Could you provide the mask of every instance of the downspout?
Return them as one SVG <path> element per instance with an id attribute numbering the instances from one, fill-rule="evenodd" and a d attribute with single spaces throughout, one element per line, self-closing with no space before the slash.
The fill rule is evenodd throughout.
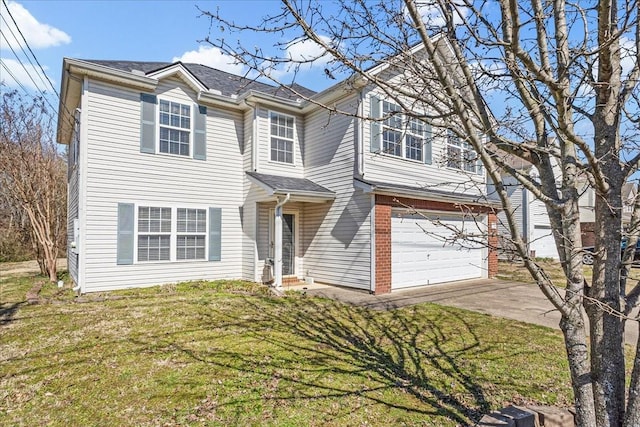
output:
<path id="1" fill-rule="evenodd" d="M 365 96 L 364 89 L 361 89 L 359 95 L 360 104 L 359 107 L 359 131 L 358 152 L 357 156 L 358 166 L 357 164 L 359 177 L 363 178 L 365 173 L 364 145 L 364 138 L 365 122 L 364 118 L 365 112 Z"/>
<path id="2" fill-rule="evenodd" d="M 280 289 L 282 286 L 282 234 L 282 220 L 283 206 L 290 200 L 290 193 L 287 193 L 283 199 L 277 198 L 277 203 L 275 207 L 274 230 L 275 237 L 274 272 L 274 285 L 276 289 Z"/>
<path id="3" fill-rule="evenodd" d="M 253 113 L 254 111 L 253 118 L 252 129 L 253 133 L 252 142 L 252 168 L 254 172 L 258 172 L 259 165 L 258 164 L 258 151 L 259 127 L 258 123 L 259 115 L 259 104 L 256 103 L 253 107 Z"/>

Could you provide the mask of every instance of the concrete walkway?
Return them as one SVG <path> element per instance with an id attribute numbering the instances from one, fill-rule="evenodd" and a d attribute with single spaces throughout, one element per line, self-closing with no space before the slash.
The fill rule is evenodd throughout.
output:
<path id="1" fill-rule="evenodd" d="M 516 282 L 484 279 L 434 285 L 394 292 L 390 294 L 375 296 L 363 291 L 331 286 L 311 286 L 306 289 L 307 294 L 338 300 L 350 304 L 380 310 L 388 310 L 428 302 L 450 306 L 552 328 L 559 329 L 560 316 L 536 285 Z M 628 344 L 635 345 L 638 337 L 638 322 L 627 322 L 625 339 Z"/>

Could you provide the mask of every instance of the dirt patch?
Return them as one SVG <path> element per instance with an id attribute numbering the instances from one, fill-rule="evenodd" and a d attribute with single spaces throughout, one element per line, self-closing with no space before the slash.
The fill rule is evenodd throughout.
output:
<path id="1" fill-rule="evenodd" d="M 5 263 L 0 263 L 0 279 L 10 276 L 25 276 L 39 273 L 40 271 L 37 261 L 33 260 L 29 261 Z M 57 266 L 58 270 L 67 270 L 67 262 L 66 258 L 61 258 L 57 260 Z"/>

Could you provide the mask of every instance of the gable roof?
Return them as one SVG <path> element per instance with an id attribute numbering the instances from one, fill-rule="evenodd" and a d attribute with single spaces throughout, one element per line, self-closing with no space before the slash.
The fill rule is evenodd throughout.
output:
<path id="1" fill-rule="evenodd" d="M 134 73 L 141 72 L 147 75 L 152 74 L 179 63 L 208 89 L 218 91 L 225 97 L 237 96 L 245 92 L 252 90 L 288 99 L 297 99 L 298 95 L 285 87 L 270 85 L 200 64 L 175 62 L 138 61 L 116 60 L 99 60 L 83 59 L 82 61 L 104 66 L 122 71 Z M 291 87 L 297 92 L 308 97 L 315 95 L 315 91 L 294 83 Z"/>

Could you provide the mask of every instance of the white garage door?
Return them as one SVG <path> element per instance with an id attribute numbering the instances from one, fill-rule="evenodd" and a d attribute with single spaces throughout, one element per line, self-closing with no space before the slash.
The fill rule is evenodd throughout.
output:
<path id="1" fill-rule="evenodd" d="M 482 277 L 484 269 L 483 245 L 465 242 L 461 244 L 457 243 L 452 244 L 450 239 L 455 235 L 455 230 L 460 230 L 471 235 L 479 236 L 478 223 L 482 223 L 484 218 L 478 218 L 476 223 L 468 217 L 465 221 L 460 215 L 444 215 L 430 214 L 425 218 L 419 215 L 405 216 L 393 213 L 392 218 L 391 248 L 392 256 L 392 289 L 395 289 Z M 439 219 L 440 226 L 429 219 Z"/>

